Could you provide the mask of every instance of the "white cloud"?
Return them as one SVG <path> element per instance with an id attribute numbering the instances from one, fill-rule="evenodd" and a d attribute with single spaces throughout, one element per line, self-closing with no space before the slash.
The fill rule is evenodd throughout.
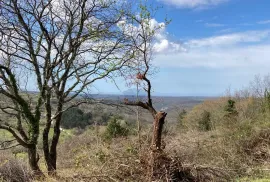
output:
<path id="1" fill-rule="evenodd" d="M 266 40 L 270 40 L 270 30 L 266 30 L 264 31 L 251 31 L 226 35 L 209 37 L 210 38 L 195 39 L 187 41 L 182 44 L 182 50 L 185 49 L 188 51 L 180 51 L 174 54 L 160 54 L 156 56 L 155 60 L 155 64 L 160 67 L 197 67 L 220 68 L 238 68 L 242 70 L 251 70 L 251 72 L 265 72 L 269 71 L 270 67 L 270 43 Z"/>
<path id="2" fill-rule="evenodd" d="M 229 0 L 159 0 L 167 4 L 176 6 L 180 8 L 204 8 L 208 7 L 215 6 L 228 1 Z"/>
<path id="3" fill-rule="evenodd" d="M 159 42 L 154 43 L 153 48 L 154 46 L 154 52 L 157 54 L 166 54 L 171 53 L 169 54 L 173 53 L 172 54 L 179 52 L 185 52 L 187 51 L 185 47 L 183 47 L 180 43 L 172 42 L 165 38 L 158 41 Z"/>
<path id="4" fill-rule="evenodd" d="M 186 51 L 186 48 L 179 43 L 171 40 L 167 31 L 166 32 L 166 27 L 164 22 L 159 22 L 155 19 L 151 19 L 149 23 L 149 31 L 151 31 L 155 30 L 155 35 L 153 43 L 153 52 L 156 54 L 164 54 L 181 52 Z M 134 25 L 129 23 L 124 19 L 122 21 L 118 22 L 118 27 L 119 27 L 126 33 L 132 36 L 137 38 L 139 33 L 142 31 L 139 26 Z"/>
<path id="5" fill-rule="evenodd" d="M 153 31 L 155 28 L 156 27 L 161 27 L 157 33 L 156 31 L 155 40 L 155 41 L 153 45 L 154 52 L 158 54 L 167 53 L 173 53 L 185 51 L 187 50 L 180 44 L 176 42 L 172 41 L 168 38 L 168 34 L 165 27 L 165 23 L 163 22 L 158 22 L 154 19 L 151 19 L 150 23 L 150 27 Z"/>
<path id="6" fill-rule="evenodd" d="M 269 62 L 270 64 L 270 45 L 262 45 L 258 46 L 238 47 L 233 47 L 226 49 L 204 49 L 206 48 L 191 50 L 189 52 L 185 52 L 171 55 L 162 55 L 158 56 L 156 60 L 156 64 L 160 66 L 181 67 L 203 67 L 220 68 L 237 67 L 241 68 L 246 67 L 256 68 L 261 67 L 270 67 Z M 163 61 L 165 60 L 171 60 L 169 61 Z"/>
<path id="7" fill-rule="evenodd" d="M 155 51 L 158 52 L 162 52 L 166 49 L 167 49 L 169 45 L 169 41 L 166 39 L 162 39 L 159 43 L 155 43 L 154 46 Z"/>
<path id="8" fill-rule="evenodd" d="M 270 70 L 270 29 L 264 30 L 240 32 L 236 33 L 229 33 L 221 35 L 197 39 L 191 39 L 181 43 L 171 40 L 164 26 L 156 35 L 156 39 L 153 45 L 155 57 L 154 64 L 160 67 L 197 67 L 220 68 L 242 68 L 247 67 L 251 70 L 253 70 L 262 68 L 266 70 Z M 164 24 L 162 22 L 158 22 L 153 18 L 150 23 L 153 27 Z"/>
<path id="9" fill-rule="evenodd" d="M 185 43 L 185 46 L 192 48 L 197 47 L 211 47 L 224 46 L 228 46 L 237 44 L 242 43 L 253 43 L 260 42 L 262 41 L 270 38 L 270 30 L 265 30 L 263 31 L 249 31 L 245 32 L 228 34 L 217 36 L 210 37 L 208 38 L 196 39 L 190 40 Z"/>
<path id="10" fill-rule="evenodd" d="M 174 42 L 169 39 L 165 29 L 164 29 L 158 33 L 156 37 L 156 41 L 154 44 L 154 50 L 156 54 L 166 54 L 170 53 L 176 54 L 180 52 L 185 52 L 200 48 L 224 48 L 231 47 L 236 45 L 253 43 L 254 44 L 269 40 L 270 40 L 270 30 L 256 31 L 251 31 L 236 33 L 227 34 L 205 38 L 197 39 L 192 39 L 182 43 Z"/>
<path id="11" fill-rule="evenodd" d="M 205 26 L 208 27 L 224 27 L 225 25 L 224 24 L 212 23 L 205 23 Z"/>
<path id="12" fill-rule="evenodd" d="M 259 24 L 270 24 L 270 20 L 265 20 L 257 22 Z"/>

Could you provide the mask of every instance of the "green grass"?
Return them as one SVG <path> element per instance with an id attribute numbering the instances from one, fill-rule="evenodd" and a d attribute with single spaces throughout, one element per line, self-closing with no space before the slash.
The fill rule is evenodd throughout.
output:
<path id="1" fill-rule="evenodd" d="M 21 159 L 27 159 L 27 153 L 25 152 L 21 152 L 16 154 L 16 158 Z"/>
<path id="2" fill-rule="evenodd" d="M 4 130 L 0 130 L 0 141 L 9 140 L 13 138 L 11 133 L 8 132 Z"/>

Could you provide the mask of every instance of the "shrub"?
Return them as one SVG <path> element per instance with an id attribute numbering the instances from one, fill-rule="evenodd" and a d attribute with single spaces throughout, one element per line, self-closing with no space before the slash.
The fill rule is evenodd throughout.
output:
<path id="1" fill-rule="evenodd" d="M 178 118 L 178 122 L 180 126 L 183 126 L 183 121 L 186 115 L 187 115 L 187 111 L 184 109 L 179 113 Z"/>
<path id="2" fill-rule="evenodd" d="M 265 108 L 263 108 L 265 112 L 266 111 L 270 111 L 270 93 L 267 88 L 266 90 L 265 88 L 264 99 L 264 104 Z"/>
<path id="3" fill-rule="evenodd" d="M 102 115 L 99 120 L 98 122 L 101 124 L 106 124 L 110 119 L 110 118 L 112 115 L 108 113 L 102 113 Z"/>
<path id="4" fill-rule="evenodd" d="M 10 160 L 3 163 L 5 164 L 0 165 L 0 181 L 3 180 L 3 181 L 12 182 L 28 182 L 33 181 L 33 179 L 30 170 L 19 161 L 12 159 L 14 160 Z"/>
<path id="5" fill-rule="evenodd" d="M 109 139 L 122 136 L 127 136 L 129 132 L 129 130 L 126 122 L 122 117 L 118 116 L 113 116 L 109 121 L 106 128 L 105 134 L 105 138 L 108 139 Z"/>
<path id="6" fill-rule="evenodd" d="M 107 125 L 108 122 L 113 115 L 112 113 L 107 110 L 103 109 L 105 108 L 100 107 L 96 107 L 91 110 L 92 116 L 92 120 L 96 122 L 99 125 Z"/>
<path id="7" fill-rule="evenodd" d="M 227 103 L 228 98 L 219 98 L 217 99 L 207 100 L 202 103 L 197 105 L 194 107 L 189 111 L 187 113 L 183 120 L 183 127 L 180 127 L 187 131 L 190 129 L 197 129 L 199 128 L 198 124 L 203 121 L 201 121 L 203 117 L 205 111 L 209 111 L 207 112 L 211 113 L 210 120 L 211 118 L 211 124 L 212 128 L 218 129 L 222 127 L 223 127 L 224 122 L 225 118 L 224 115 L 226 115 L 225 109 L 224 109 Z"/>
<path id="8" fill-rule="evenodd" d="M 71 108 L 63 113 L 61 124 L 62 127 L 66 129 L 76 128 L 76 127 L 84 129 L 87 126 L 93 123 L 91 122 L 92 116 L 92 114 L 90 113 L 85 113 L 80 109 L 76 107 L 77 108 Z"/>
<path id="9" fill-rule="evenodd" d="M 263 163 L 270 162 L 270 129 L 263 129 L 258 132 L 253 132 L 249 138 L 245 139 L 244 140 L 242 144 L 244 150 L 254 161 Z"/>
<path id="10" fill-rule="evenodd" d="M 230 98 L 227 102 L 227 106 L 226 104 L 225 109 L 226 115 L 224 116 L 231 117 L 239 115 L 238 114 L 238 113 L 235 106 L 235 101 L 231 99 Z"/>
<path id="11" fill-rule="evenodd" d="M 209 131 L 213 129 L 213 128 L 210 118 L 211 114 L 210 116 L 210 112 L 206 111 L 205 110 L 202 114 L 201 120 L 200 118 L 198 125 L 199 123 L 199 130 L 205 131 Z"/>

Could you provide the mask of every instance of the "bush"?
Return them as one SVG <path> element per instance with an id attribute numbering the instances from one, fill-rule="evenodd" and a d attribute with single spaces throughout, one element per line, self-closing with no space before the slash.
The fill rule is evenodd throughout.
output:
<path id="1" fill-rule="evenodd" d="M 206 111 L 205 110 L 202 114 L 202 118 L 200 120 L 198 124 L 199 124 L 199 130 L 205 131 L 209 131 L 213 129 L 213 128 L 210 118 L 211 114 L 210 116 L 210 112 Z"/>
<path id="2" fill-rule="evenodd" d="M 114 138 L 116 137 L 127 136 L 129 132 L 129 130 L 126 122 L 122 117 L 118 116 L 113 116 L 109 121 L 106 128 L 105 134 L 105 138 L 108 139 Z"/>
<path id="3" fill-rule="evenodd" d="M 77 108 L 71 108 L 63 113 L 61 124 L 61 128 L 62 127 L 66 129 L 69 129 L 76 128 L 76 127 L 84 129 L 87 126 L 93 123 L 91 121 L 92 118 L 92 114 L 90 113 L 85 113 L 80 109 L 76 107 Z"/>
<path id="4" fill-rule="evenodd" d="M 12 182 L 28 182 L 33 181 L 33 179 L 30 170 L 28 170 L 26 166 L 23 165 L 20 161 L 16 160 L 13 159 L 13 160 L 6 161 L 4 164 L 0 165 L 0 181 L 3 180 L 3 181 Z"/>
<path id="5" fill-rule="evenodd" d="M 270 129 L 263 129 L 258 132 L 252 132 L 251 136 L 249 138 L 245 139 L 244 140 L 242 145 L 244 150 L 254 161 L 262 163 L 270 162 Z"/>
<path id="6" fill-rule="evenodd" d="M 93 114 L 93 120 L 97 122 L 98 125 L 106 125 L 110 119 L 113 115 L 111 113 L 105 112 L 102 110 L 98 111 L 94 111 Z"/>
<path id="7" fill-rule="evenodd" d="M 235 101 L 231 99 L 230 98 L 227 102 L 227 106 L 226 104 L 225 109 L 226 115 L 224 116 L 231 117 L 239 115 L 238 114 L 238 113 L 235 106 Z"/>
<path id="8" fill-rule="evenodd" d="M 178 121 L 180 126 L 183 126 L 183 121 L 186 115 L 187 115 L 187 111 L 184 109 L 179 113 L 178 117 Z"/>
<path id="9" fill-rule="evenodd" d="M 269 93 L 268 89 L 265 89 L 264 98 L 264 102 L 265 108 L 263 108 L 265 112 L 266 111 L 270 111 L 270 91 Z"/>

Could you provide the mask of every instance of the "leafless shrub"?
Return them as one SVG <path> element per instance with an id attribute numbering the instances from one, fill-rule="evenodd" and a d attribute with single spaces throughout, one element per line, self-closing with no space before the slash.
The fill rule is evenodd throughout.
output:
<path id="1" fill-rule="evenodd" d="M 245 140 L 243 143 L 243 148 L 246 153 L 251 157 L 252 157 L 255 162 L 264 163 L 268 161 L 270 162 L 270 129 L 267 129 L 263 130 L 258 133 L 253 134 L 250 138 Z"/>
<path id="2" fill-rule="evenodd" d="M 0 167 L 0 180 L 3 180 L 9 182 L 30 182 L 34 180 L 30 171 L 21 161 L 13 159 L 6 161 Z"/>

